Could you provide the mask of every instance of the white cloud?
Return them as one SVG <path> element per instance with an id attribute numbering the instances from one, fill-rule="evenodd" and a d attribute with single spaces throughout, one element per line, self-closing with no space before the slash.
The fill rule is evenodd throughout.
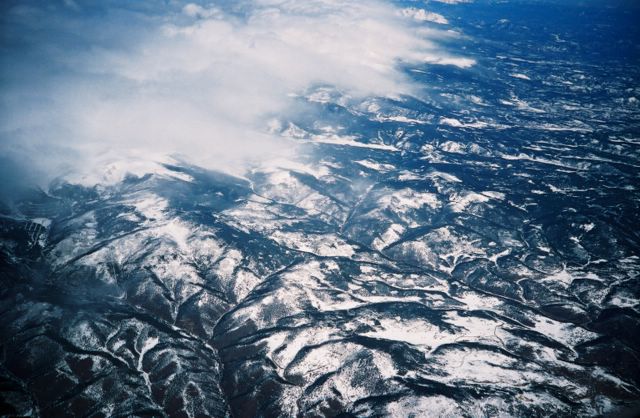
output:
<path id="1" fill-rule="evenodd" d="M 267 120 L 288 110 L 292 94 L 316 85 L 331 85 L 355 97 L 414 94 L 416 88 L 397 66 L 403 62 L 420 62 L 467 67 L 474 63 L 470 59 L 452 57 L 440 51 L 434 43 L 442 33 L 409 24 L 391 5 L 375 1 L 303 0 L 254 0 L 234 3 L 229 10 L 190 3 L 160 12 L 113 7 L 103 14 L 84 15 L 74 11 L 84 5 L 77 1 L 73 14 L 47 10 L 22 18 L 23 26 L 15 28 L 17 38 L 41 36 L 32 40 L 35 50 L 43 52 L 40 59 L 20 50 L 13 51 L 19 65 L 4 71 L 17 81 L 3 89 L 2 152 L 21 152 L 36 161 L 49 159 L 49 166 L 62 162 L 77 166 L 80 160 L 91 166 L 93 155 L 115 152 L 159 155 L 179 153 L 195 163 L 222 169 L 237 168 L 247 161 L 289 151 L 292 145 L 267 133 Z M 19 72 L 33 65 L 53 68 L 30 72 L 20 81 Z M 47 21 L 37 20 L 46 15 Z"/>
<path id="2" fill-rule="evenodd" d="M 221 17 L 221 13 L 219 9 L 212 7 L 206 8 L 200 5 L 192 3 L 188 3 L 190 4 L 185 5 L 182 10 L 187 16 L 201 18 Z"/>
<path id="3" fill-rule="evenodd" d="M 434 1 L 447 4 L 454 4 L 469 3 L 473 2 L 473 0 L 432 0 Z"/>
<path id="4" fill-rule="evenodd" d="M 448 20 L 440 14 L 432 12 L 427 11 L 423 9 L 411 8 L 405 8 L 400 11 L 403 16 L 410 17 L 417 21 L 426 22 L 426 21 L 441 24 L 449 24 Z"/>

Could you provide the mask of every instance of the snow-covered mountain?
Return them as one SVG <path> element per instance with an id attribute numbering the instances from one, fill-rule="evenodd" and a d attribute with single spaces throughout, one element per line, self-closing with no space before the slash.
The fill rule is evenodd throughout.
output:
<path id="1" fill-rule="evenodd" d="M 33 189 L 0 205 L 0 414 L 43 416 L 174 416 L 179 417 L 250 416 L 602 416 L 637 404 L 640 397 L 640 243 L 638 67 L 624 53 L 628 40 L 612 23 L 611 10 L 593 15 L 598 37 L 583 33 L 584 23 L 571 21 L 575 6 L 487 5 L 452 1 L 428 4 L 440 18 L 423 24 L 454 24 L 466 34 L 464 55 L 478 64 L 471 69 L 461 63 L 426 62 L 405 68 L 407 75 L 426 87 L 424 97 L 356 97 L 329 86 L 312 87 L 294 98 L 301 111 L 272 119 L 269 132 L 297 149 L 295 156 L 268 157 L 240 173 L 211 170 L 180 160 L 116 161 L 94 170 L 100 176 L 64 175 L 44 190 Z M 409 16 L 417 16 L 414 2 L 406 2 Z"/>

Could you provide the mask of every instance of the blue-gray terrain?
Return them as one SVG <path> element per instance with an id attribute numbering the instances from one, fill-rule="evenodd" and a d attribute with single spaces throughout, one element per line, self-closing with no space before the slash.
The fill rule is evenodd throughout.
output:
<path id="1" fill-rule="evenodd" d="M 600 2 L 562 4 L 541 2 L 432 4 L 426 5 L 467 37 L 450 39 L 448 48 L 478 62 L 472 67 L 407 63 L 403 71 L 428 88 L 428 97 L 353 98 L 328 85 L 310 88 L 296 97 L 296 111 L 272 124 L 272 132 L 301 146 L 299 159 L 258 164 L 241 177 L 204 169 L 177 159 L 144 176 L 131 175 L 117 184 L 86 186 L 59 179 L 45 190 L 33 189 L 5 200 L 0 209 L 0 415 L 112 417 L 116 416 L 235 417 L 268 416 L 395 416 L 399 417 L 602 416 L 637 407 L 640 397 L 640 69 L 635 5 Z"/>

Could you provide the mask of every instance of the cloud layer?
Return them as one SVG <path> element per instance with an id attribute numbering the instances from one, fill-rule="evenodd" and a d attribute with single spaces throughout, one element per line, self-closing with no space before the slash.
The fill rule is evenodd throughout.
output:
<path id="1" fill-rule="evenodd" d="M 461 63 L 438 50 L 432 41 L 442 34 L 424 25 L 389 4 L 375 1 L 304 0 L 260 0 L 233 2 L 220 6 L 170 2 L 121 3 L 113 0 L 98 7 L 71 0 L 60 3 L 23 2 L 3 6 L 3 46 L 0 154 L 47 172 L 58 173 L 70 169 L 81 171 L 96 164 L 97 159 L 133 155 L 149 159 L 176 153 L 197 164 L 226 169 L 269 154 L 283 154 L 292 147 L 265 133 L 266 119 L 284 113 L 290 104 L 290 95 L 317 85 L 331 85 L 353 96 L 379 96 L 415 93 L 415 88 L 398 68 L 404 62 Z"/>

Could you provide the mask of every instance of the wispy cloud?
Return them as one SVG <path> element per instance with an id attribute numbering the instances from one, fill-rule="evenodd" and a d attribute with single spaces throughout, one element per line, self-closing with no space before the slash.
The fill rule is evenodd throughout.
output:
<path id="1" fill-rule="evenodd" d="M 354 96 L 381 96 L 414 93 L 415 87 L 397 66 L 404 61 L 469 66 L 472 61 L 452 59 L 433 44 L 441 34 L 406 16 L 390 4 L 376 1 L 302 0 L 260 0 L 233 2 L 222 6 L 151 1 L 134 3 L 113 1 L 95 7 L 78 0 L 60 3 L 22 2 L 3 11 L 3 44 L 0 152 L 52 172 L 68 167 L 83 170 L 82 163 L 94 166 L 96 155 L 139 155 L 146 159 L 177 152 L 196 163 L 218 168 L 235 167 L 246 161 L 288 151 L 292 147 L 266 133 L 266 119 L 286 111 L 291 95 L 314 85 L 331 85 Z"/>

